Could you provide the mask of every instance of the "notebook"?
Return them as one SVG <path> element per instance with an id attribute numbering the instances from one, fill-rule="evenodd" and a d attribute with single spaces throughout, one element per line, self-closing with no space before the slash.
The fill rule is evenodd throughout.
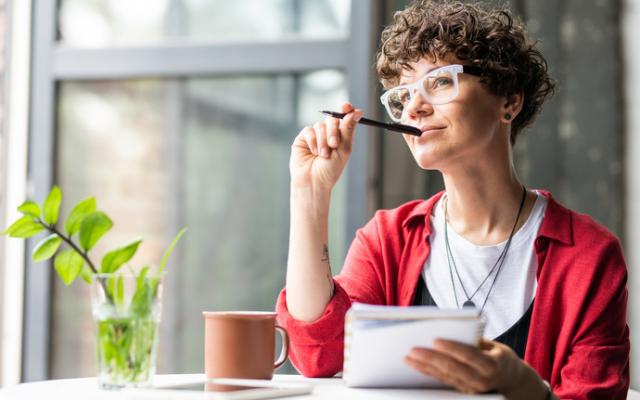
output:
<path id="1" fill-rule="evenodd" d="M 434 306 L 414 306 L 408 307 L 368 305 L 355 302 L 347 313 L 345 320 L 345 335 L 343 379 L 348 387 L 443 387 L 438 381 L 415 370 L 404 363 L 404 358 L 412 347 L 432 347 L 433 341 L 438 338 L 453 340 L 472 345 L 477 344 L 484 330 L 484 324 L 477 309 L 467 308 L 456 310 L 441 310 Z"/>

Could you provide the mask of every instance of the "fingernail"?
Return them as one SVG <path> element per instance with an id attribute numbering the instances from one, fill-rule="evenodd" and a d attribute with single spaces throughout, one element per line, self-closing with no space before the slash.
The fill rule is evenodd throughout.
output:
<path id="1" fill-rule="evenodd" d="M 358 120 L 359 122 L 362 117 L 362 114 L 359 114 L 355 116 L 354 119 L 357 123 Z"/>
<path id="2" fill-rule="evenodd" d="M 329 149 L 325 148 L 322 148 L 321 152 L 321 156 L 325 158 L 329 158 Z"/>
<path id="3" fill-rule="evenodd" d="M 337 141 L 336 137 L 332 136 L 331 136 L 328 141 L 330 146 L 335 147 L 337 145 Z"/>

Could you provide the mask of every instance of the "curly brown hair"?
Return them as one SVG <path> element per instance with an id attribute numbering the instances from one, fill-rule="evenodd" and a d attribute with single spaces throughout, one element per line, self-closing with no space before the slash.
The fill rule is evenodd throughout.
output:
<path id="1" fill-rule="evenodd" d="M 522 110 L 512 122 L 511 143 L 515 143 L 516 136 L 526 127 L 532 124 L 546 99 L 554 93 L 555 84 L 548 74 L 546 60 L 536 47 L 537 43 L 528 37 L 524 24 L 520 19 L 514 18 L 506 7 L 496 8 L 485 3 L 467 4 L 457 1 L 446 0 L 442 1 L 420 0 L 412 3 L 407 9 L 394 13 L 394 23 L 383 30 L 381 38 L 381 46 L 377 56 L 377 71 L 381 82 L 385 88 L 397 85 L 402 69 L 411 69 L 409 64 L 428 56 L 435 60 L 454 56 L 465 64 L 479 67 L 483 70 L 481 79 L 496 96 L 507 96 L 520 93 L 524 95 Z"/>

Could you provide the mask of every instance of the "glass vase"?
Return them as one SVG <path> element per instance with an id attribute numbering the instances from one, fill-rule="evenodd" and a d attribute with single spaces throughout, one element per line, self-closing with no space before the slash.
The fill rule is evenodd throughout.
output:
<path id="1" fill-rule="evenodd" d="M 92 285 L 92 311 L 97 330 L 98 385 L 104 389 L 118 389 L 124 387 L 146 387 L 151 385 L 156 369 L 158 330 L 161 314 L 162 277 L 141 274 L 137 276 L 130 274 L 95 274 Z"/>

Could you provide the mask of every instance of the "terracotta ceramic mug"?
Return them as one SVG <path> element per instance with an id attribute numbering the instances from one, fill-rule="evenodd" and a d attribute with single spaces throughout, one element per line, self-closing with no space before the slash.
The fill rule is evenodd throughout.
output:
<path id="1" fill-rule="evenodd" d="M 271 379 L 275 370 L 284 364 L 288 356 L 288 346 L 289 342 L 286 330 L 276 325 L 276 312 L 203 312 L 205 322 L 204 359 L 205 373 L 208 378 L 220 378 Z M 282 336 L 282 349 L 280 355 L 274 365 L 275 351 L 275 334 L 277 330 Z"/>

